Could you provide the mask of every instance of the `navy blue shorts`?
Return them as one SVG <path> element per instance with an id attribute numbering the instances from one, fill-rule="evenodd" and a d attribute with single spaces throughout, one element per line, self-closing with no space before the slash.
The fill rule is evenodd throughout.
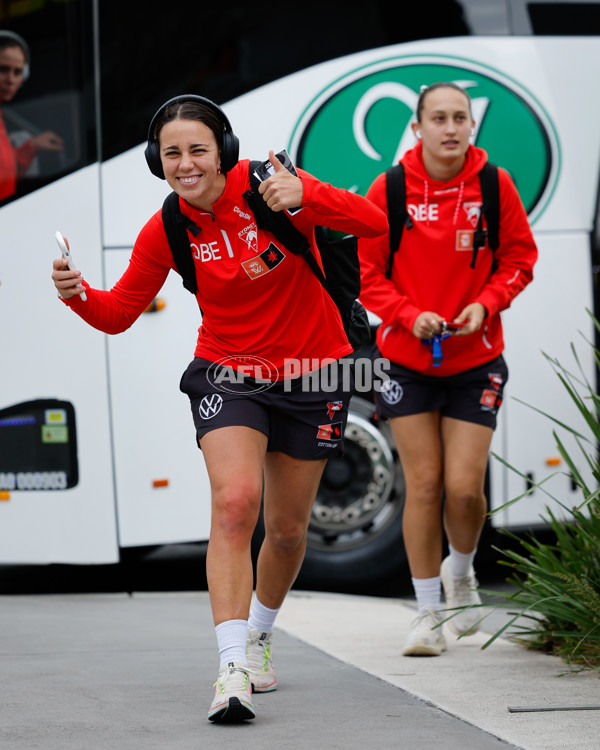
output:
<path id="1" fill-rule="evenodd" d="M 268 438 L 268 451 L 280 451 L 295 458 L 313 460 L 343 454 L 343 436 L 347 420 L 348 406 L 353 388 L 353 373 L 338 367 L 336 362 L 309 375 L 291 380 L 268 383 L 244 376 L 229 368 L 221 368 L 220 375 L 215 377 L 216 365 L 205 359 L 195 358 L 181 377 L 180 390 L 189 396 L 198 442 L 208 431 L 227 426 L 247 426 L 263 432 Z"/>
<path id="2" fill-rule="evenodd" d="M 381 392 L 376 392 L 376 406 L 378 415 L 383 418 L 391 418 L 439 410 L 441 415 L 490 427 L 495 430 L 498 410 L 502 402 L 504 387 L 508 379 L 508 368 L 502 355 L 488 363 L 455 375 L 445 376 L 437 376 L 425 375 L 392 362 L 388 371 L 391 380 L 383 383 Z M 375 346 L 373 353 L 373 358 L 382 356 Z"/>

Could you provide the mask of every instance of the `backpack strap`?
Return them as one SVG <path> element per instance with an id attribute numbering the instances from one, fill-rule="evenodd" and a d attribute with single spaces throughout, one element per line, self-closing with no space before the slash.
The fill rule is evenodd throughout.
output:
<path id="1" fill-rule="evenodd" d="M 302 255 L 327 292 L 332 296 L 327 280 L 315 258 L 310 250 L 310 244 L 306 237 L 295 227 L 284 211 L 276 212 L 269 208 L 258 189 L 260 182 L 254 171 L 262 163 L 258 161 L 251 161 L 249 167 L 250 190 L 243 194 L 253 213 L 258 226 L 271 232 L 285 245 L 286 249 L 295 254 Z M 327 230 L 323 227 L 315 226 L 315 238 L 321 254 L 327 251 Z"/>
<path id="2" fill-rule="evenodd" d="M 162 210 L 162 218 L 165 231 L 177 269 L 181 276 L 184 287 L 194 295 L 198 290 L 194 264 L 187 230 L 191 231 L 194 236 L 198 235 L 201 230 L 192 220 L 182 214 L 179 203 L 179 197 L 176 192 L 171 192 L 165 199 Z"/>
<path id="3" fill-rule="evenodd" d="M 488 229 L 488 245 L 494 251 L 498 249 L 499 245 L 500 200 L 499 193 L 499 187 L 498 166 L 487 161 L 479 175 L 485 206 L 484 210 L 486 217 Z"/>
<path id="4" fill-rule="evenodd" d="M 405 224 L 408 230 L 413 226 L 412 220 L 406 208 L 406 194 L 404 166 L 400 163 L 386 169 L 386 195 L 388 210 L 389 236 L 389 257 L 386 277 L 391 278 L 394 254 L 399 246 Z"/>
<path id="5" fill-rule="evenodd" d="M 500 217 L 499 200 L 499 189 L 498 166 L 487 161 L 479 174 L 482 199 L 482 204 L 477 227 L 474 235 L 471 268 L 475 268 L 478 251 L 485 246 L 486 238 L 492 253 L 499 248 L 499 221 Z M 483 230 L 483 218 L 485 214 L 487 230 Z"/>
<path id="6" fill-rule="evenodd" d="M 491 250 L 495 251 L 499 246 L 499 189 L 498 166 L 487 161 L 479 174 L 482 197 L 482 205 L 478 225 L 474 234 L 473 253 L 471 264 L 471 268 L 475 267 L 478 251 L 486 245 L 486 239 Z M 391 278 L 394 254 L 398 249 L 401 239 L 404 226 L 409 229 L 414 225 L 406 207 L 405 177 L 403 165 L 400 163 L 386 170 L 386 194 L 388 209 L 389 237 L 389 245 L 390 253 L 386 274 L 387 278 Z M 483 229 L 483 218 L 485 214 L 487 229 Z"/>
<path id="7" fill-rule="evenodd" d="M 328 242 L 329 242 L 327 229 L 322 226 L 315 226 L 314 229 L 315 239 L 322 257 L 328 252 Z M 331 294 L 326 278 L 312 253 L 308 252 L 304 256 L 310 267 L 328 293 Z"/>

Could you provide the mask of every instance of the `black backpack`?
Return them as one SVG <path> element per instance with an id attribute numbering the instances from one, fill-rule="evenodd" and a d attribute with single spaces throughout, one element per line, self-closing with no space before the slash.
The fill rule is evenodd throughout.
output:
<path id="1" fill-rule="evenodd" d="M 273 212 L 258 191 L 259 179 L 253 174 L 261 161 L 251 161 L 249 171 L 251 188 L 244 195 L 253 213 L 258 227 L 268 230 L 280 240 L 287 250 L 303 256 L 340 311 L 345 331 L 349 341 L 355 351 L 371 342 L 371 328 L 366 310 L 357 299 L 360 292 L 360 268 L 358 258 L 357 238 L 351 234 L 336 240 L 331 238 L 326 227 L 315 226 L 315 236 L 325 272 L 324 276 L 310 249 L 310 245 L 306 237 L 294 227 L 284 211 Z M 176 266 L 182 278 L 184 287 L 195 295 L 197 291 L 195 269 L 187 229 L 195 236 L 201 231 L 190 219 L 181 213 L 178 194 L 172 192 L 165 199 L 162 210 L 162 219 Z"/>
<path id="2" fill-rule="evenodd" d="M 474 234 L 471 268 L 475 267 L 478 251 L 485 246 L 486 238 L 492 251 L 496 250 L 499 245 L 499 192 L 498 169 L 496 165 L 486 162 L 479 175 L 482 197 L 482 204 L 477 227 Z M 412 219 L 406 208 L 406 196 L 404 166 L 400 163 L 386 170 L 386 193 L 388 207 L 389 239 L 390 255 L 386 274 L 389 279 L 391 275 L 394 254 L 399 247 L 404 227 L 410 229 L 413 225 Z M 487 230 L 482 228 L 483 214 L 486 218 Z"/>

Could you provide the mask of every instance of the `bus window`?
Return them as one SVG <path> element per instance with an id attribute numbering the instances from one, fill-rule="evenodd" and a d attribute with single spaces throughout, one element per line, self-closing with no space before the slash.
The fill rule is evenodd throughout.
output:
<path id="1" fill-rule="evenodd" d="M 580 0 L 576 2 L 565 2 L 561 0 L 507 0 L 510 22 L 510 33 L 514 35 L 557 36 L 583 36 L 598 35 L 600 31 L 600 3 L 596 0 Z"/>
<path id="2" fill-rule="evenodd" d="M 531 22 L 533 33 L 537 35 L 561 35 L 575 36 L 600 34 L 600 2 L 540 2 L 528 4 L 528 12 Z"/>
<path id="3" fill-rule="evenodd" d="M 0 5 L 0 45 L 13 37 L 26 45 L 27 65 L 16 91 L 7 92 L 7 87 L 0 86 L 0 139 L 4 138 L 4 145 L 0 144 L 0 184 L 4 178 L 5 188 L 0 196 L 6 202 L 30 192 L 62 176 L 97 160 L 92 70 L 93 50 L 91 27 L 91 4 L 83 0 L 72 0 L 68 2 L 43 2 L 28 4 L 7 2 Z M 6 189 L 6 176 L 9 169 L 15 173 L 16 183 L 12 189 Z M 48 141 L 47 134 L 56 136 Z"/>
<path id="4" fill-rule="evenodd" d="M 98 4 L 100 43 L 102 64 L 101 79 L 103 158 L 109 159 L 144 141 L 151 118 L 163 101 L 182 93 L 199 94 L 223 103 L 287 75 L 327 60 L 360 51 L 426 37 L 460 36 L 471 33 L 464 16 L 462 3 L 451 0 L 430 0 L 426 3 L 392 4 L 378 0 L 360 4 L 354 12 L 345 0 L 321 3 L 311 11 L 293 4 L 280 3 L 274 12 L 272 4 L 230 1 L 225 14 L 219 5 L 192 4 L 182 13 L 164 11 L 164 4 L 138 0 L 128 0 L 128 14 L 123 14 L 123 3 L 116 0 L 103 0 Z M 504 0 L 484 0 L 490 6 L 504 5 Z M 143 34 L 139 31 L 141 17 L 144 21 Z"/>

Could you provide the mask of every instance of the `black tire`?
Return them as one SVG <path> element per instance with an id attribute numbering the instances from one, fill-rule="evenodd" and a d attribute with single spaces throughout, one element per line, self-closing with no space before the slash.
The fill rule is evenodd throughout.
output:
<path id="1" fill-rule="evenodd" d="M 411 578 L 406 575 L 407 563 L 402 534 L 402 517 L 405 495 L 403 474 L 387 423 L 375 424 L 373 403 L 355 396 L 351 400 L 348 421 L 344 437 L 345 457 L 329 459 L 318 492 L 309 526 L 306 557 L 294 587 L 300 589 L 334 591 L 350 593 L 398 595 L 404 591 Z"/>

